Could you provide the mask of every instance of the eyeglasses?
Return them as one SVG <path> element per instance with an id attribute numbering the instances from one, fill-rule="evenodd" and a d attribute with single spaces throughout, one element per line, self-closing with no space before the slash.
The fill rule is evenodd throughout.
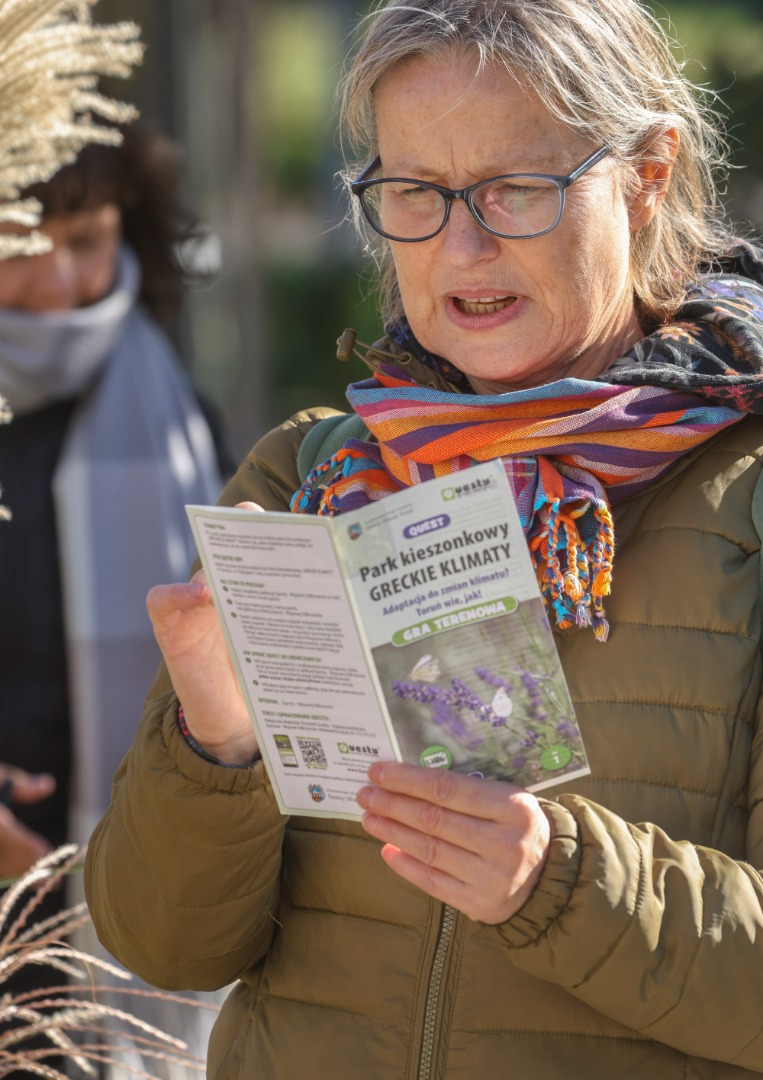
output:
<path id="1" fill-rule="evenodd" d="M 395 177 L 370 178 L 381 165 L 381 158 L 377 157 L 350 186 L 352 193 L 359 198 L 364 215 L 374 230 L 390 240 L 413 242 L 428 240 L 442 231 L 447 223 L 453 201 L 462 200 L 480 226 L 496 236 L 509 239 L 533 238 L 549 232 L 558 225 L 564 209 L 565 191 L 611 151 L 606 145 L 598 150 L 567 175 L 537 174 L 508 174 L 492 177 L 458 190 L 414 179 Z"/>

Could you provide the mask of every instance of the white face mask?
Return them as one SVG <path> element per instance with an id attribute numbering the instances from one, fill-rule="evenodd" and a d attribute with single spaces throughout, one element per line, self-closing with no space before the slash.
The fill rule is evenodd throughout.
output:
<path id="1" fill-rule="evenodd" d="M 16 416 L 32 412 L 54 402 L 80 396 L 96 378 L 107 359 L 123 325 L 137 298 L 140 286 L 140 271 L 137 259 L 129 249 L 123 247 L 120 252 L 117 275 L 113 288 L 103 300 L 87 307 L 64 312 L 32 313 L 0 309 L 0 395 L 6 398 Z"/>

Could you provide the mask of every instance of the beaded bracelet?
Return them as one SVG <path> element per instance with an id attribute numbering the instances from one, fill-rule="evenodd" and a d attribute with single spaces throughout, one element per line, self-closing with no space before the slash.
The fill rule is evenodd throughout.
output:
<path id="1" fill-rule="evenodd" d="M 179 702 L 178 706 L 177 717 L 178 726 L 183 737 L 191 749 L 199 756 L 211 763 L 227 768 L 240 768 L 243 766 L 224 762 L 205 751 L 193 737 L 188 728 L 183 708 Z"/>

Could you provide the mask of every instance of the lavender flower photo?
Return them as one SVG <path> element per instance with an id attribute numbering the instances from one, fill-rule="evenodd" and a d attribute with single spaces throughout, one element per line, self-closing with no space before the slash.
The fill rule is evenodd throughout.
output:
<path id="1" fill-rule="evenodd" d="M 584 748 L 541 598 L 522 602 L 513 614 L 460 626 L 407 646 L 383 645 L 372 652 L 402 754 L 405 761 L 507 780 L 533 791 L 588 772 Z"/>

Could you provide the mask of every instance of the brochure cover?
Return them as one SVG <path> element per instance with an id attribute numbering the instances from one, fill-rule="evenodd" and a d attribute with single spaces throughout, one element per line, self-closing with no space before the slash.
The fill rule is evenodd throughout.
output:
<path id="1" fill-rule="evenodd" d="M 361 509 L 333 518 L 204 506 L 187 507 L 200 555 L 281 812 L 358 819 L 363 815 L 355 800 L 371 760 L 387 758 L 507 780 L 534 791 L 589 773 L 587 759 L 517 513 L 503 467 L 496 460 L 406 489 Z"/>

